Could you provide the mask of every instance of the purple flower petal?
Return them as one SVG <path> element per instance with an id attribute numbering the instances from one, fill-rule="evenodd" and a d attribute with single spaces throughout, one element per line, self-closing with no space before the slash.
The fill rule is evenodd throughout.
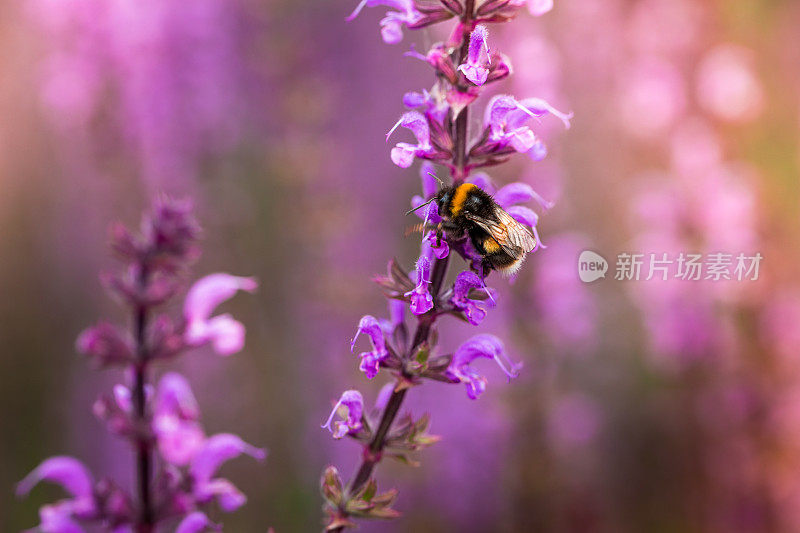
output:
<path id="1" fill-rule="evenodd" d="M 509 206 L 506 210 L 513 218 L 519 222 L 528 226 L 535 227 L 538 222 L 538 215 L 532 210 L 523 206 L 515 205 L 513 206 Z"/>
<path id="2" fill-rule="evenodd" d="M 368 5 L 368 0 L 361 0 L 361 1 L 354 10 L 345 20 L 347 21 L 351 21 L 355 19 L 360 13 L 364 7 Z"/>
<path id="3" fill-rule="evenodd" d="M 474 65 L 463 64 L 459 66 L 458 70 L 463 73 L 467 80 L 478 86 L 481 86 L 485 84 L 489 74 L 489 70 L 483 67 Z"/>
<path id="4" fill-rule="evenodd" d="M 184 376 L 175 372 L 169 372 L 161 377 L 156 388 L 155 415 L 164 414 L 171 414 L 187 420 L 198 420 L 200 416 L 199 408 L 195 397 L 188 382 Z"/>
<path id="5" fill-rule="evenodd" d="M 474 184 L 485 191 L 491 194 L 494 190 L 494 186 L 491 181 L 490 177 L 485 172 L 480 172 L 472 175 L 467 179 L 467 181 Z"/>
<path id="6" fill-rule="evenodd" d="M 360 355 L 361 361 L 358 369 L 365 373 L 366 377 L 371 379 L 378 375 L 380 362 L 385 357 L 380 357 L 374 352 L 362 352 Z"/>
<path id="7" fill-rule="evenodd" d="M 216 497 L 221 509 L 225 512 L 233 512 L 245 504 L 247 500 L 246 496 L 234 485 L 227 479 L 218 478 L 197 486 L 195 492 L 195 496 L 199 501 L 204 502 Z"/>
<path id="8" fill-rule="evenodd" d="M 434 176 L 435 174 L 435 167 L 430 161 L 425 161 L 421 164 L 419 173 L 422 183 L 423 196 L 426 198 L 430 198 L 438 192 L 439 187 L 439 183 Z"/>
<path id="9" fill-rule="evenodd" d="M 266 456 L 266 450 L 252 446 L 233 434 L 223 433 L 211 436 L 206 441 L 203 447 L 192 460 L 190 470 L 195 480 L 202 483 L 210 480 L 217 470 L 223 463 L 244 453 L 249 455 L 261 462 Z"/>
<path id="10" fill-rule="evenodd" d="M 236 320 L 229 314 L 223 314 L 210 319 L 206 324 L 205 334 L 212 344 L 214 350 L 218 355 L 227 356 L 240 352 L 244 348 L 246 330 L 243 324 Z"/>
<path id="11" fill-rule="evenodd" d="M 539 16 L 543 15 L 552 10 L 553 6 L 553 0 L 527 0 L 527 6 L 530 13 L 535 16 Z"/>
<path id="12" fill-rule="evenodd" d="M 206 276 L 194 283 L 187 295 L 184 306 L 184 315 L 187 321 L 205 321 L 209 319 L 218 305 L 232 298 L 238 291 L 242 290 L 253 293 L 259 285 L 254 278 L 235 276 L 224 273 L 215 273 Z"/>
<path id="13" fill-rule="evenodd" d="M 484 391 L 486 386 L 486 378 L 480 375 L 468 365 L 478 358 L 486 358 L 493 359 L 500 367 L 507 376 L 509 380 L 518 375 L 518 371 L 521 365 L 512 363 L 507 359 L 502 341 L 494 335 L 486 334 L 480 334 L 473 337 L 461 345 L 456 351 L 448 371 L 452 377 L 458 379 L 466 385 L 468 396 L 473 399 L 477 399 Z"/>
<path id="14" fill-rule="evenodd" d="M 186 421 L 170 415 L 160 415 L 153 418 L 153 430 L 156 436 L 158 450 L 162 458 L 171 465 L 182 466 L 189 464 L 201 449 L 206 441 L 205 433 L 199 423 L 192 421 Z"/>
<path id="15" fill-rule="evenodd" d="M 117 327 L 108 323 L 102 322 L 94 326 L 86 329 L 80 334 L 76 342 L 76 351 L 96 359 L 102 366 L 118 363 L 129 363 L 134 356 L 128 340 Z"/>
<path id="16" fill-rule="evenodd" d="M 470 36 L 470 41 L 466 61 L 457 68 L 462 72 L 467 79 L 477 86 L 481 86 L 485 84 L 489 74 L 489 70 L 484 66 L 489 64 L 488 33 L 486 27 L 482 25 L 477 25 Z M 485 49 L 487 61 L 482 61 L 481 54 Z"/>
<path id="17" fill-rule="evenodd" d="M 536 162 L 541 161 L 547 156 L 547 148 L 545 144 L 541 140 L 537 138 L 536 142 L 533 146 L 528 153 L 532 160 Z"/>
<path id="18" fill-rule="evenodd" d="M 418 147 L 425 148 L 430 148 L 430 132 L 427 120 L 422 114 L 416 111 L 409 111 L 403 115 L 386 135 L 387 142 L 393 132 L 400 126 L 409 129 L 414 135 L 418 143 Z"/>
<path id="19" fill-rule="evenodd" d="M 459 273 L 454 283 L 454 298 L 460 300 L 466 299 L 471 289 L 476 288 L 483 288 L 484 285 L 482 280 L 474 272 L 468 271 L 464 271 Z"/>
<path id="20" fill-rule="evenodd" d="M 413 314 L 417 315 L 421 315 L 432 309 L 434 305 L 432 296 L 429 291 L 431 263 L 429 259 L 425 255 L 421 255 L 417 262 L 416 274 L 417 280 L 417 284 L 414 290 L 405 293 L 405 296 L 410 298 L 410 308 Z"/>
<path id="21" fill-rule="evenodd" d="M 244 327 L 227 314 L 212 318 L 211 315 L 217 306 L 231 298 L 240 290 L 254 292 L 258 286 L 257 282 L 252 278 L 234 276 L 223 273 L 217 273 L 206 276 L 194 284 L 187 295 L 184 306 L 184 315 L 187 322 L 185 337 L 186 342 L 193 346 L 199 346 L 208 342 L 212 343 L 215 351 L 221 355 L 229 355 L 238 351 L 242 348 L 244 341 Z"/>
<path id="22" fill-rule="evenodd" d="M 379 352 L 385 352 L 385 340 L 378 320 L 373 315 L 365 315 L 360 320 L 356 334 L 351 341 L 351 353 L 353 350 L 358 337 L 362 333 L 366 334 L 370 339 L 375 350 Z"/>
<path id="23" fill-rule="evenodd" d="M 205 432 L 197 421 L 200 417 L 199 408 L 187 380 L 179 374 L 172 372 L 164 375 L 159 381 L 156 392 L 152 426 L 157 439 L 157 446 L 160 454 L 168 463 L 179 466 L 189 464 L 204 444 L 206 440 Z"/>
<path id="24" fill-rule="evenodd" d="M 391 299 L 388 303 L 389 312 L 392 329 L 393 330 L 400 326 L 404 321 L 405 307 L 402 301 L 395 299 Z"/>
<path id="25" fill-rule="evenodd" d="M 505 128 L 505 124 L 510 114 L 519 109 L 519 105 L 513 97 L 506 95 L 495 95 L 489 102 L 486 108 L 484 119 L 485 125 L 491 128 L 493 134 L 500 135 Z"/>
<path id="26" fill-rule="evenodd" d="M 442 220 L 438 212 L 438 207 L 434 202 L 430 202 L 427 207 L 414 211 L 415 215 L 431 224 L 437 224 Z M 416 194 L 412 199 L 411 203 L 411 207 L 414 208 L 418 207 L 423 204 L 426 200 Z"/>
<path id="27" fill-rule="evenodd" d="M 485 49 L 488 56 L 488 31 L 486 27 L 478 24 L 470 35 L 470 40 L 468 50 L 468 63 L 472 65 L 479 65 L 482 51 Z"/>
<path id="28" fill-rule="evenodd" d="M 410 310 L 415 315 L 420 315 L 424 314 L 433 308 L 434 305 L 432 295 L 426 290 L 419 289 L 405 294 L 410 297 Z"/>
<path id="29" fill-rule="evenodd" d="M 375 403 L 375 409 L 381 411 L 386 407 L 390 398 L 394 391 L 395 383 L 389 382 L 384 385 L 380 390 L 376 398 Z"/>
<path id="30" fill-rule="evenodd" d="M 522 127 L 508 133 L 506 136 L 511 146 L 519 153 L 526 153 L 536 146 L 538 139 L 533 132 L 533 131 L 526 127 Z"/>
<path id="31" fill-rule="evenodd" d="M 412 164 L 418 150 L 416 146 L 405 143 L 399 143 L 390 151 L 390 158 L 394 164 L 401 168 L 409 168 Z"/>
<path id="32" fill-rule="evenodd" d="M 403 24 L 405 21 L 401 18 L 390 14 L 381 21 L 381 35 L 384 42 L 388 44 L 396 44 L 402 41 L 403 36 L 402 29 Z"/>
<path id="33" fill-rule="evenodd" d="M 67 500 L 54 504 L 43 506 L 39 512 L 41 522 L 38 529 L 44 533 L 85 533 L 85 529 L 77 522 L 73 518 L 74 513 L 71 501 Z"/>
<path id="34" fill-rule="evenodd" d="M 477 301 L 469 299 L 468 295 L 472 289 L 483 289 L 493 300 L 493 294 L 490 289 L 486 287 L 482 279 L 472 271 L 464 271 L 459 274 L 454 282 L 453 291 L 453 296 L 450 301 L 456 308 L 464 312 L 468 321 L 472 324 L 477 326 L 482 322 L 486 315 L 486 310 Z"/>
<path id="35" fill-rule="evenodd" d="M 502 146 L 510 145 L 517 151 L 523 153 L 530 153 L 535 160 L 541 159 L 546 152 L 542 143 L 525 124 L 531 118 L 536 118 L 549 113 L 561 119 L 568 129 L 573 114 L 560 112 L 544 100 L 539 98 L 530 98 L 520 102 L 508 95 L 497 95 L 490 102 L 486 109 L 484 119 L 486 126 L 490 128 L 491 132 L 490 138 Z"/>
<path id="36" fill-rule="evenodd" d="M 212 529 L 219 529 L 203 512 L 195 511 L 185 516 L 176 528 L 175 533 L 199 533 L 211 528 Z"/>
<path id="37" fill-rule="evenodd" d="M 347 18 L 348 21 L 353 20 L 365 6 L 372 7 L 383 5 L 396 9 L 398 11 L 388 11 L 385 17 L 380 21 L 382 38 L 387 44 L 394 44 L 402 40 L 402 27 L 404 25 L 416 22 L 422 15 L 416 9 L 413 0 L 362 0 L 351 14 Z"/>
<path id="38" fill-rule="evenodd" d="M 117 384 L 112 389 L 114 398 L 118 407 L 123 411 L 129 413 L 133 412 L 133 407 L 130 389 L 122 384 Z"/>
<path id="39" fill-rule="evenodd" d="M 405 93 L 403 97 L 403 104 L 407 107 L 413 109 L 425 105 L 429 102 L 431 97 L 427 90 L 423 90 L 423 92 L 417 92 L 413 91 Z M 427 59 L 422 55 L 423 60 Z"/>
<path id="40" fill-rule="evenodd" d="M 88 498 L 92 496 L 94 482 L 91 474 L 84 464 L 75 458 L 67 456 L 55 456 L 45 460 L 23 479 L 17 486 L 16 491 L 17 495 L 25 495 L 36 485 L 41 481 L 47 481 L 60 485 L 75 498 Z"/>
<path id="41" fill-rule="evenodd" d="M 347 435 L 350 431 L 358 431 L 362 426 L 361 420 L 363 412 L 363 397 L 359 391 L 355 390 L 349 390 L 344 392 L 332 410 L 330 415 L 326 422 L 321 427 L 329 430 L 335 439 L 340 439 Z M 333 420 L 337 415 L 342 416 L 341 420 Z M 347 414 L 342 414 L 343 409 Z"/>
<path id="42" fill-rule="evenodd" d="M 374 317 L 370 315 L 365 315 L 359 322 L 357 333 L 351 341 L 351 353 L 354 349 L 355 343 L 359 335 L 363 332 L 369 336 L 373 346 L 373 350 L 369 352 L 360 353 L 361 363 L 359 367 L 370 379 L 377 375 L 380 362 L 388 356 L 388 352 L 386 348 L 383 332 L 380 326 L 380 322 Z"/>
<path id="43" fill-rule="evenodd" d="M 437 245 L 437 237 L 435 231 L 430 231 L 424 240 L 429 244 L 432 251 L 433 255 L 439 259 L 443 259 L 443 258 L 448 256 L 449 252 L 449 246 L 445 239 L 441 239 Z"/>
<path id="44" fill-rule="evenodd" d="M 514 182 L 501 188 L 493 195 L 496 202 L 502 207 L 506 208 L 512 205 L 527 202 L 537 197 L 536 193 L 530 185 L 520 182 Z"/>
<path id="45" fill-rule="evenodd" d="M 542 116 L 549 113 L 560 119 L 567 130 L 571 125 L 570 121 L 574 115 L 573 113 L 565 113 L 558 110 L 543 99 L 539 98 L 528 98 L 520 102 L 520 105 L 533 113 L 537 116 Z"/>

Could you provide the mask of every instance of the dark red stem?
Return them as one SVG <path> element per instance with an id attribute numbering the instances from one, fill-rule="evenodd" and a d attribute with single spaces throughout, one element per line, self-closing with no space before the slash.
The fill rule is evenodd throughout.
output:
<path id="1" fill-rule="evenodd" d="M 135 309 L 134 325 L 136 346 L 136 360 L 134 371 L 133 402 L 138 426 L 143 427 L 146 420 L 146 407 L 145 386 L 147 378 L 148 350 L 146 340 L 146 334 L 148 314 L 146 305 L 139 303 Z M 151 444 L 147 436 L 138 438 L 136 445 L 136 469 L 137 489 L 139 500 L 139 514 L 136 524 L 136 533 L 152 533 L 154 524 L 151 496 L 150 483 L 152 466 L 151 461 Z M 138 283 L 142 293 L 147 285 L 149 273 L 145 261 L 140 268 Z"/>

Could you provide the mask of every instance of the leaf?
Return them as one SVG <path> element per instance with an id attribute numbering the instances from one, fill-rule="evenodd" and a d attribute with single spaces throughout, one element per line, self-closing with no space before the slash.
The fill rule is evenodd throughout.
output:
<path id="1" fill-rule="evenodd" d="M 393 459 L 401 463 L 411 467 L 416 468 L 422 464 L 420 462 L 412 459 L 405 454 L 399 453 L 394 454 L 389 454 L 388 456 Z"/>
<path id="2" fill-rule="evenodd" d="M 414 423 L 413 428 L 413 436 L 419 433 L 423 433 L 429 425 L 430 421 L 430 413 L 425 413 Z"/>
<path id="3" fill-rule="evenodd" d="M 427 343 L 422 343 L 417 351 L 415 356 L 415 360 L 423 366 L 428 360 L 430 355 L 430 348 Z"/>
<path id="4" fill-rule="evenodd" d="M 394 509 L 390 509 L 377 509 L 371 510 L 367 516 L 374 519 L 382 519 L 386 520 L 399 518 L 402 514 Z"/>
<path id="5" fill-rule="evenodd" d="M 387 507 L 394 503 L 398 495 L 397 489 L 391 489 L 377 496 L 373 499 L 373 503 L 377 506 Z"/>
<path id="6" fill-rule="evenodd" d="M 330 521 L 325 530 L 328 531 L 333 531 L 337 529 L 342 528 L 357 527 L 357 524 L 349 519 L 349 518 L 338 513 L 332 513 L 330 516 Z"/>
<path id="7" fill-rule="evenodd" d="M 371 478 L 365 485 L 361 495 L 361 499 L 367 502 L 371 501 L 374 496 L 376 495 L 377 491 L 377 483 L 374 478 Z"/>
<path id="8" fill-rule="evenodd" d="M 321 481 L 321 488 L 324 498 L 334 506 L 338 506 L 342 503 L 343 488 L 343 484 L 338 471 L 334 466 L 328 466 L 324 472 Z"/>

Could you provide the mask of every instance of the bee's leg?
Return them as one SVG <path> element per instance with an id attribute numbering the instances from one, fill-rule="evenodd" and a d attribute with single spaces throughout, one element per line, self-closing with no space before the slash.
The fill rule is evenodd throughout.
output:
<path id="1" fill-rule="evenodd" d="M 443 231 L 443 225 L 441 222 L 437 225 L 436 230 L 436 246 L 439 247 L 441 246 L 441 242 Z"/>

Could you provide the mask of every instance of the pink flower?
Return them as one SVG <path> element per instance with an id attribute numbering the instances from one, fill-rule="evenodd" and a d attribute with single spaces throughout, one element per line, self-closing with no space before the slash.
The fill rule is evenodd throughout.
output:
<path id="1" fill-rule="evenodd" d="M 653 138 L 664 134 L 678 119 L 685 109 L 686 101 L 684 82 L 681 72 L 670 62 L 660 59 L 647 58 L 634 61 L 625 71 L 618 104 L 620 121 L 629 133 L 639 138 Z"/>
<path id="2" fill-rule="evenodd" d="M 530 13 L 535 16 L 541 16 L 552 10 L 553 6 L 553 0 L 511 0 L 511 5 L 519 6 L 526 5 Z"/>
<path id="3" fill-rule="evenodd" d="M 566 128 L 570 128 L 570 121 L 573 115 L 559 111 L 544 100 L 539 98 L 529 98 L 518 102 L 514 97 L 506 95 L 497 95 L 491 99 L 485 110 L 484 123 L 490 130 L 489 139 L 502 147 L 509 146 L 519 153 L 528 153 L 536 160 L 541 160 L 546 154 L 546 149 L 541 141 L 526 124 L 532 118 L 537 118 L 550 114 L 560 119 Z"/>
<path id="4" fill-rule="evenodd" d="M 516 363 L 511 363 L 506 356 L 504 345 L 498 337 L 490 334 L 480 334 L 474 336 L 465 342 L 456 350 L 448 371 L 450 377 L 465 384 L 468 396 L 472 399 L 477 399 L 486 389 L 487 379 L 470 366 L 475 359 L 482 358 L 488 358 L 494 360 L 509 379 L 517 377 L 522 364 Z"/>
<path id="5" fill-rule="evenodd" d="M 463 312 L 468 322 L 476 326 L 480 324 L 487 314 L 485 308 L 480 304 L 480 300 L 474 300 L 469 298 L 470 292 L 474 289 L 483 290 L 493 301 L 494 297 L 494 291 L 488 288 L 480 277 L 471 271 L 465 271 L 458 274 L 453 286 L 453 295 L 450 301 L 455 308 Z"/>
<path id="6" fill-rule="evenodd" d="M 164 460 L 175 467 L 187 467 L 190 474 L 191 485 L 184 494 L 176 495 L 180 499 L 189 498 L 200 505 L 216 499 L 224 511 L 229 512 L 235 510 L 246 502 L 246 498 L 229 480 L 212 477 L 223 462 L 245 453 L 261 461 L 266 457 L 266 451 L 248 444 L 236 435 L 224 433 L 207 437 L 199 421 L 200 413 L 196 400 L 186 379 L 178 373 L 168 373 L 161 378 L 157 388 L 153 419 L 153 430 L 156 436 L 158 449 Z M 186 527 L 200 520 L 197 516 Z"/>
<path id="7" fill-rule="evenodd" d="M 762 86 L 754 71 L 753 51 L 727 43 L 712 49 L 701 62 L 698 71 L 697 93 L 698 101 L 703 108 L 720 119 L 731 122 L 743 122 L 750 121 L 758 117 L 763 109 L 764 97 Z"/>
<path id="8" fill-rule="evenodd" d="M 430 128 L 427 120 L 424 115 L 416 111 L 411 111 L 404 114 L 397 122 L 388 133 L 386 137 L 388 140 L 392 133 L 400 126 L 409 129 L 415 136 L 417 143 L 413 144 L 402 142 L 397 144 L 391 151 L 391 159 L 398 166 L 402 168 L 409 168 L 413 162 L 414 157 L 421 157 L 432 154 L 434 150 L 430 140 Z"/>
<path id="9" fill-rule="evenodd" d="M 73 457 L 63 456 L 57 456 L 46 459 L 17 485 L 16 492 L 18 496 L 26 495 L 41 481 L 48 481 L 59 485 L 69 493 L 71 497 L 50 505 L 43 506 L 40 510 L 40 530 L 47 533 L 81 533 L 85 530 L 76 520 L 93 518 L 98 513 L 98 507 L 94 497 L 94 483 L 92 475 L 83 463 Z"/>
<path id="10" fill-rule="evenodd" d="M 330 415 L 326 422 L 321 427 L 329 430 L 335 439 L 341 439 L 352 431 L 357 432 L 362 426 L 361 420 L 363 412 L 363 397 L 359 391 L 355 390 L 347 390 L 342 395 L 332 410 Z M 341 416 L 342 420 L 333 420 L 337 415 Z"/>
<path id="11" fill-rule="evenodd" d="M 76 342 L 77 351 L 88 356 L 100 367 L 129 364 L 133 358 L 133 352 L 130 341 L 118 328 L 108 322 L 101 322 L 96 325 L 86 329 L 81 333 Z"/>
<path id="12" fill-rule="evenodd" d="M 380 5 L 384 5 L 396 10 L 394 11 L 387 11 L 386 16 L 380 21 L 382 38 L 385 43 L 390 44 L 396 44 L 402 40 L 402 28 L 419 21 L 423 16 L 415 7 L 413 0 L 362 0 L 347 19 L 349 21 L 354 19 L 364 7 L 375 7 Z"/>
<path id="13" fill-rule="evenodd" d="M 185 516 L 176 528 L 175 533 L 200 533 L 206 531 L 210 528 L 214 530 L 219 530 L 220 528 L 209 519 L 207 515 L 199 511 L 195 511 Z"/>
<path id="14" fill-rule="evenodd" d="M 219 434 L 209 437 L 193 458 L 189 470 L 194 483 L 193 494 L 199 504 L 206 503 L 215 498 L 224 512 L 231 512 L 242 506 L 246 502 L 246 498 L 229 480 L 222 478 L 212 478 L 216 472 L 223 463 L 242 454 L 247 454 L 259 461 L 263 461 L 266 457 L 266 450 L 252 446 L 234 434 Z"/>
<path id="15" fill-rule="evenodd" d="M 200 346 L 210 342 L 219 355 L 230 355 L 241 350 L 244 344 L 245 331 L 244 326 L 229 314 L 211 316 L 218 305 L 234 296 L 238 290 L 242 290 L 253 293 L 259 286 L 254 278 L 233 276 L 225 273 L 215 273 L 198 280 L 188 292 L 184 306 L 184 315 L 186 323 L 185 341 L 192 346 Z"/>
<path id="16" fill-rule="evenodd" d="M 488 32 L 485 26 L 479 24 L 471 34 L 467 57 L 465 63 L 461 64 L 458 68 L 470 82 L 476 85 L 481 86 L 485 84 L 489 75 L 489 71 L 487 67 L 489 55 L 488 42 Z M 485 49 L 487 60 L 482 60 L 482 54 Z"/>
<path id="17" fill-rule="evenodd" d="M 416 278 L 417 286 L 412 290 L 403 295 L 410 298 L 410 308 L 412 313 L 416 315 L 421 315 L 431 310 L 434 306 L 433 299 L 428 287 L 430 283 L 431 267 L 430 259 L 422 254 L 417 261 L 416 270 Z"/>
<path id="18" fill-rule="evenodd" d="M 164 459 L 171 464 L 181 466 L 188 464 L 205 442 L 205 434 L 199 422 L 200 414 L 196 400 L 186 379 L 179 374 L 171 372 L 164 375 L 159 382 L 157 387 L 153 417 L 153 430 L 156 435 L 159 452 Z"/>
<path id="19" fill-rule="evenodd" d="M 364 333 L 370 337 L 373 348 L 371 352 L 362 352 L 360 356 L 362 360 L 359 368 L 371 379 L 377 375 L 380 363 L 389 356 L 380 322 L 373 316 L 369 315 L 365 315 L 360 320 L 357 332 L 351 342 L 351 352 L 353 351 L 357 339 L 360 334 Z"/>

